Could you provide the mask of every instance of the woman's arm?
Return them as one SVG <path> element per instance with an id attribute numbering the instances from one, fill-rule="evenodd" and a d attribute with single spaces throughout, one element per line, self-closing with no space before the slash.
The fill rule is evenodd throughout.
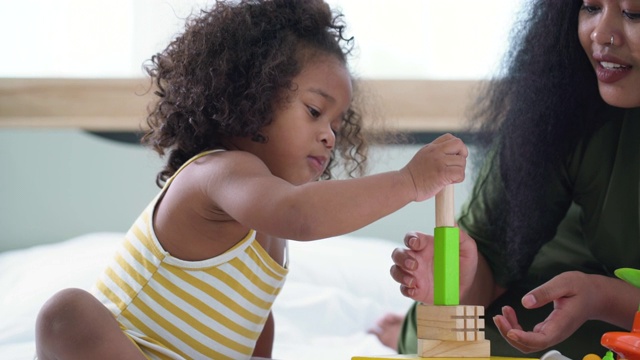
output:
<path id="1" fill-rule="evenodd" d="M 549 281 L 530 292 L 522 298 L 522 303 L 525 308 L 532 309 L 541 307 L 552 302 L 554 308 L 547 318 L 538 324 L 530 331 L 526 331 L 519 324 L 516 313 L 511 307 L 504 307 L 502 315 L 495 316 L 494 320 L 503 337 L 514 347 L 526 353 L 547 349 L 565 340 L 588 320 L 601 320 L 624 328 L 631 329 L 635 313 L 640 302 L 640 290 L 618 279 L 600 275 L 592 275 L 574 271 L 560 274 Z"/>

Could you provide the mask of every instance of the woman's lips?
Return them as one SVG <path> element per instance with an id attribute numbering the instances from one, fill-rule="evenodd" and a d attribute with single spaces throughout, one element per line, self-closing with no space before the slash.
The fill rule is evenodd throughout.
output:
<path id="1" fill-rule="evenodd" d="M 622 79 L 630 74 L 632 67 L 630 66 L 622 65 L 610 62 L 600 61 L 596 68 L 596 74 L 599 81 L 605 83 L 614 83 Z"/>
<path id="2" fill-rule="evenodd" d="M 608 53 L 596 53 L 593 54 L 593 58 L 595 62 L 595 69 L 598 80 L 603 83 L 614 83 L 622 79 L 631 73 L 632 66 L 616 56 Z"/>

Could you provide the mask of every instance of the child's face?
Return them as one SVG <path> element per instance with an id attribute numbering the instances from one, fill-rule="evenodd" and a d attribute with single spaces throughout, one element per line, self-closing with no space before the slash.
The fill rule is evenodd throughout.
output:
<path id="1" fill-rule="evenodd" d="M 349 109 L 352 95 L 352 86 L 349 72 L 341 62 L 332 56 L 326 56 L 307 64 L 293 80 L 293 86 L 298 90 L 289 94 L 288 101 L 274 111 L 274 121 L 260 132 L 268 138 L 267 144 L 255 143 L 250 147 L 255 150 L 247 149 L 262 159 L 274 175 L 297 185 L 316 180 L 321 176 L 327 166 L 335 145 L 335 134 L 340 128 L 344 114 Z"/>

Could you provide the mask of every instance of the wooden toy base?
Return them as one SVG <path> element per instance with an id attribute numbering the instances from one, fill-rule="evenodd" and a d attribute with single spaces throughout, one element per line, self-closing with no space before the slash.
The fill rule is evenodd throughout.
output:
<path id="1" fill-rule="evenodd" d="M 403 359 L 426 360 L 442 360 L 442 357 L 420 357 L 415 354 L 410 354 L 408 355 L 399 355 L 365 356 L 355 356 L 350 360 L 371 360 L 394 359 Z M 474 358 L 466 357 L 447 357 L 446 360 L 540 360 L 537 358 L 521 358 L 507 357 L 492 356 L 488 357 L 478 357 Z"/>
<path id="2" fill-rule="evenodd" d="M 490 357 L 490 340 L 460 341 L 432 340 L 418 339 L 418 355 L 425 357 L 450 358 L 463 358 L 467 359 L 474 358 L 481 358 L 486 359 Z"/>

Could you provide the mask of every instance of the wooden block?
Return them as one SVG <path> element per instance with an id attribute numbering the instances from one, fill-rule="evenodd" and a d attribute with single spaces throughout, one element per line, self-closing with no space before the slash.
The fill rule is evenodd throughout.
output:
<path id="1" fill-rule="evenodd" d="M 452 318 L 459 317 L 463 318 L 480 317 L 484 316 L 484 307 L 475 305 L 440 306 L 436 305 L 418 304 L 416 315 L 417 319 L 430 320 L 446 320 Z"/>
<path id="2" fill-rule="evenodd" d="M 461 341 L 468 341 L 485 340 L 484 331 L 476 329 L 462 330 L 432 327 L 417 327 L 417 339 L 438 340 Z"/>
<path id="3" fill-rule="evenodd" d="M 410 354 L 408 355 L 391 355 L 369 356 L 354 356 L 350 359 L 353 360 L 371 360 L 392 359 L 406 359 L 425 360 L 415 354 Z"/>
<path id="4" fill-rule="evenodd" d="M 486 340 L 468 341 L 429 340 L 425 339 L 418 339 L 418 350 L 417 355 L 421 357 L 457 357 L 468 358 L 472 357 L 477 358 L 490 358 L 490 341 Z"/>
<path id="5" fill-rule="evenodd" d="M 484 319 L 479 317 L 485 315 L 483 306 L 440 306 L 419 304 L 417 308 L 416 318 L 417 328 L 417 337 L 420 339 L 435 340 L 458 341 L 473 341 L 484 340 Z"/>

